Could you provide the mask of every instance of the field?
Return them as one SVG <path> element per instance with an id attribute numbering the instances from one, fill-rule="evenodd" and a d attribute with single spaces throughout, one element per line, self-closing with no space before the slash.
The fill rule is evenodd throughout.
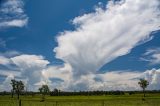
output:
<path id="1" fill-rule="evenodd" d="M 57 96 L 46 96 L 46 100 L 44 102 L 40 102 L 41 98 L 40 94 L 32 97 L 33 96 L 22 96 L 20 97 L 22 106 L 160 106 L 160 94 L 147 94 L 147 95 L 145 99 L 146 100 L 142 100 L 142 94 L 136 94 L 132 95 L 111 95 L 93 96 Z M 11 96 L 9 95 L 7 96 L 0 96 L 0 106 L 19 106 L 19 101 L 15 98 L 17 97 L 11 98 Z"/>

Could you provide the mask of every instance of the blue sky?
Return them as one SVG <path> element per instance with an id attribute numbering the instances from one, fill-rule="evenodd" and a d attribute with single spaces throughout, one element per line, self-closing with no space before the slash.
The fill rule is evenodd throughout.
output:
<path id="1" fill-rule="evenodd" d="M 94 6 L 96 6 L 97 5 L 99 1 L 97 0 L 91 1 L 76 1 L 72 0 L 65 2 L 67 1 L 61 0 L 55 0 L 57 1 L 48 0 L 45 2 L 41 0 L 36 1 L 27 0 L 26 2 L 25 0 L 25 5 L 24 10 L 27 15 L 29 18 L 28 25 L 21 28 L 13 28 L 2 30 L 1 31 L 2 38 L 5 40 L 12 38 L 15 39 L 8 43 L 8 44 L 6 48 L 2 48 L 4 51 L 9 50 L 17 50 L 25 53 L 36 54 L 44 55 L 45 57 L 51 61 L 55 61 L 54 55 L 52 51 L 53 51 L 53 48 L 57 45 L 56 43 L 55 36 L 60 32 L 64 30 L 70 30 L 75 28 L 72 24 L 71 26 L 70 20 L 74 19 L 74 17 L 93 11 L 94 11 Z M 106 1 L 107 0 L 102 1 L 105 3 Z"/>
<path id="2" fill-rule="evenodd" d="M 140 89 L 137 87 L 132 87 L 129 83 L 131 82 L 136 83 L 137 80 L 129 80 L 136 78 L 144 77 L 150 81 L 154 87 L 151 86 L 150 89 L 160 89 L 160 85 L 158 82 L 154 82 L 153 79 L 159 79 L 160 73 L 159 69 L 160 61 L 160 33 L 159 29 L 160 23 L 158 14 L 160 14 L 159 7 L 160 4 L 158 0 L 148 0 L 148 3 L 140 2 L 140 0 L 136 2 L 130 0 L 113 2 L 105 0 L 89 0 L 85 1 L 77 0 L 45 0 L 45 2 L 42 0 L 15 0 L 11 1 L 7 0 L 1 0 L 0 9 L 0 60 L 1 58 L 0 67 L 1 74 L 0 75 L 0 81 L 3 85 L 0 90 L 2 90 L 7 86 L 3 82 L 9 82 L 9 79 L 16 78 L 23 81 L 34 90 L 34 86 L 38 86 L 47 82 L 52 87 L 56 87 L 67 90 L 73 90 L 72 88 L 80 90 L 90 89 L 92 88 L 97 89 L 102 88 L 107 90 L 118 89 L 125 90 Z M 120 73 L 127 78 L 121 82 L 116 82 L 119 77 Z M 104 83 L 111 81 L 116 84 L 114 85 L 107 84 L 113 87 L 104 87 Z M 123 8 L 125 6 L 135 5 L 127 10 L 123 9 Z M 93 79 L 101 79 L 101 82 L 100 82 Z M 94 81 L 96 82 L 93 88 L 92 85 Z M 151 14 L 150 11 L 154 11 L 154 14 Z M 157 7 L 156 12 L 153 7 Z M 32 73 L 36 73 L 35 77 Z M 75 82 L 75 84 L 71 84 L 71 82 Z M 121 83 L 121 87 L 117 85 Z M 84 79 L 88 80 L 86 83 Z M 128 85 L 124 87 L 125 83 Z M 134 15 L 132 17 L 132 11 Z"/>

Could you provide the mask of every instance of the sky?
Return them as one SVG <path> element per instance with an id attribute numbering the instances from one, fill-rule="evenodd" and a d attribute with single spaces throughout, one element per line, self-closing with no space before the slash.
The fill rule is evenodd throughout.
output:
<path id="1" fill-rule="evenodd" d="M 94 90 L 141 90 L 138 84 L 139 78 L 144 78 L 149 81 L 149 85 L 147 89 L 152 90 L 160 90 L 160 11 L 160 0 L 109 0 L 111 1 L 103 0 L 84 0 L 86 1 L 78 0 L 32 0 L 0 0 L 0 91 L 11 90 L 10 79 L 22 80 L 24 82 L 27 90 L 37 91 L 40 86 L 44 84 L 48 84 L 51 90 L 55 88 L 67 91 Z"/>

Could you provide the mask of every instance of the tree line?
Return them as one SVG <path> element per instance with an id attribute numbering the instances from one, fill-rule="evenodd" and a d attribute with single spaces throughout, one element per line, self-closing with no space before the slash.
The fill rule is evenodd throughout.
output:
<path id="1" fill-rule="evenodd" d="M 145 93 L 147 92 L 148 93 L 155 93 L 160 92 L 160 90 L 158 91 L 155 90 L 151 91 L 145 91 L 147 90 L 146 89 L 149 84 L 149 82 L 148 81 L 144 79 L 140 79 L 138 83 L 139 85 L 142 89 L 142 91 L 99 91 L 101 90 L 93 91 L 81 91 L 75 92 L 77 91 L 72 92 L 62 91 L 58 89 L 54 89 L 53 91 L 50 91 L 50 89 L 48 85 L 46 84 L 42 85 L 38 90 L 40 91 L 38 92 L 26 91 L 24 90 L 25 86 L 23 82 L 22 81 L 18 81 L 14 79 L 12 79 L 10 85 L 11 83 L 12 88 L 11 92 L 0 92 L 0 95 L 7 95 L 11 94 L 12 99 L 13 97 L 14 96 L 12 95 L 17 94 L 17 97 L 19 100 L 19 96 L 22 95 L 30 95 L 34 96 L 34 95 L 38 94 L 42 95 L 42 101 L 46 100 L 45 99 L 45 95 L 56 96 L 71 96 L 82 95 L 86 96 L 97 95 L 123 95 L 127 94 L 131 95 L 137 93 L 143 93 L 144 98 L 145 97 Z"/>

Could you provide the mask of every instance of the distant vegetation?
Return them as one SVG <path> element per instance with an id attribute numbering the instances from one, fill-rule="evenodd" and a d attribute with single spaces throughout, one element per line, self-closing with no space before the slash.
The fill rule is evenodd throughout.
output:
<path id="1" fill-rule="evenodd" d="M 39 90 L 42 95 L 42 100 L 40 101 L 44 101 L 45 99 L 45 95 L 49 93 L 50 91 L 48 85 L 41 85 L 43 86 L 39 88 Z"/>
<path id="2" fill-rule="evenodd" d="M 61 91 L 57 89 L 59 91 L 55 91 L 55 90 L 48 93 L 45 95 L 56 96 L 94 96 L 109 95 L 130 95 L 143 94 L 143 91 L 97 91 L 99 90 L 95 91 L 83 91 L 73 92 Z M 38 92 L 26 91 L 28 92 L 24 91 L 20 93 L 22 94 L 20 95 L 25 96 L 25 95 L 29 96 L 42 95 L 40 94 L 42 93 Z M 160 93 L 160 90 L 148 90 L 144 92 L 147 94 L 153 94 Z M 12 94 L 11 92 L 3 91 L 4 92 L 0 92 L 0 95 L 3 96 L 8 95 L 12 95 Z"/>
<path id="3" fill-rule="evenodd" d="M 55 88 L 52 92 L 47 84 L 43 85 L 39 88 L 39 92 L 28 91 L 24 90 L 25 86 L 23 82 L 13 79 L 10 84 L 12 85 L 12 88 L 11 92 L 0 92 L 0 106 L 86 106 L 135 106 L 160 106 L 160 90 L 146 90 L 147 86 L 149 85 L 148 81 L 144 79 L 140 79 L 138 83 L 142 89 L 142 91 L 104 91 L 100 90 L 94 91 L 75 91 L 69 92 L 60 90 Z"/>
<path id="4" fill-rule="evenodd" d="M 46 84 L 47 85 L 42 85 L 39 89 L 38 88 L 39 92 L 27 91 L 24 90 L 25 86 L 23 82 L 22 81 L 18 81 L 14 79 L 12 79 L 10 84 L 12 85 L 12 89 L 11 92 L 5 92 L 7 91 L 1 92 L 0 91 L 0 95 L 11 95 L 12 99 L 13 97 L 13 95 L 17 94 L 17 98 L 19 99 L 19 95 L 30 95 L 35 96 L 33 95 L 41 94 L 42 96 L 42 100 L 46 99 L 45 98 L 45 95 L 56 96 L 76 96 L 81 95 L 85 96 L 98 95 L 123 95 L 127 94 L 130 95 L 138 93 L 139 95 L 139 93 L 143 93 L 145 98 L 145 92 L 148 93 L 156 93 L 160 92 L 160 90 L 145 91 L 147 87 L 149 84 L 149 82 L 148 81 L 144 79 L 140 79 L 138 83 L 142 89 L 142 91 L 104 91 L 100 90 L 94 91 L 71 91 L 73 92 L 62 91 L 58 89 L 55 88 L 53 91 L 50 91 L 50 89 L 48 85 Z"/>

